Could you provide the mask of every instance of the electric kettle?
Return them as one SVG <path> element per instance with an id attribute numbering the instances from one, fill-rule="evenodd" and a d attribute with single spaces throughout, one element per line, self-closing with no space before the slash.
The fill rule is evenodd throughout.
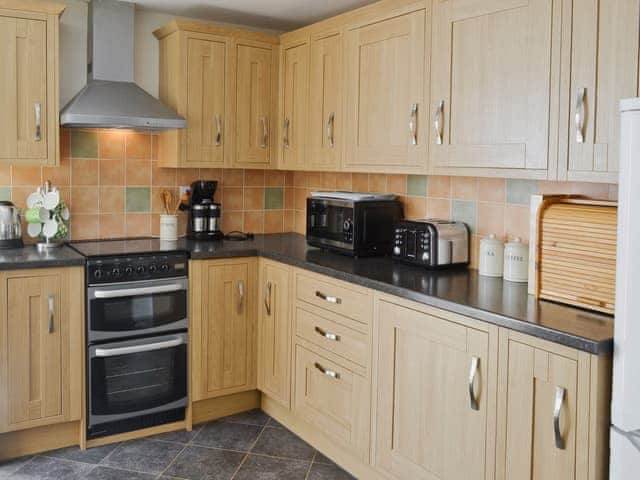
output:
<path id="1" fill-rule="evenodd" d="M 21 248 L 24 246 L 22 238 L 22 230 L 20 218 L 20 210 L 9 201 L 0 201 L 0 249 L 17 248 Z"/>

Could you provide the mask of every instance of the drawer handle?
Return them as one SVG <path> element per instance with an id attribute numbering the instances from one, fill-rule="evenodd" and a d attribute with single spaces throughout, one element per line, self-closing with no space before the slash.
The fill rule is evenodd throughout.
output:
<path id="1" fill-rule="evenodd" d="M 336 334 L 325 331 L 319 327 L 315 326 L 315 332 L 324 337 L 327 339 L 338 342 L 340 341 L 340 336 Z"/>
<path id="2" fill-rule="evenodd" d="M 315 292 L 316 297 L 320 298 L 321 299 L 330 303 L 338 304 L 342 304 L 342 300 L 340 298 L 332 296 L 328 296 L 323 293 L 319 291 Z"/>
<path id="3" fill-rule="evenodd" d="M 562 408 L 564 401 L 566 389 L 562 387 L 557 386 L 554 404 L 553 423 L 555 443 L 556 448 L 563 450 L 565 449 L 565 442 L 562 436 L 560 429 L 560 416 Z"/>
<path id="4" fill-rule="evenodd" d="M 471 360 L 471 366 L 469 374 L 469 382 L 468 389 L 469 387 L 470 406 L 472 410 L 479 411 L 479 405 L 477 397 L 475 390 L 475 383 L 479 366 L 480 358 L 474 356 Z"/>
<path id="5" fill-rule="evenodd" d="M 330 370 L 323 368 L 320 364 L 316 362 L 315 364 L 315 368 L 322 372 L 323 374 L 333 378 L 335 379 L 339 379 L 340 378 L 340 374 L 336 371 Z"/>

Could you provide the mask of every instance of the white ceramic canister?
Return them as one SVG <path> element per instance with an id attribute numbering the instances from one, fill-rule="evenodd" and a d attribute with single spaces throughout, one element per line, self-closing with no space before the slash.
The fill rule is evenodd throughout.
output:
<path id="1" fill-rule="evenodd" d="M 176 241 L 178 237 L 178 215 L 160 215 L 160 241 Z"/>
<path id="2" fill-rule="evenodd" d="M 512 242 L 508 242 L 505 246 L 504 253 L 504 279 L 513 282 L 528 282 L 528 273 L 529 251 L 528 246 L 522 242 L 520 238 L 516 237 Z"/>
<path id="3" fill-rule="evenodd" d="M 494 277 L 502 277 L 503 273 L 504 257 L 504 246 L 502 242 L 496 238 L 495 234 L 490 234 L 489 236 L 480 240 L 479 255 L 479 274 L 483 276 Z"/>

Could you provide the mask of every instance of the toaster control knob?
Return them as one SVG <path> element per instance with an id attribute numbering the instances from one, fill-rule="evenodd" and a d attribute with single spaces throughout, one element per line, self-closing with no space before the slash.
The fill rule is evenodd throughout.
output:
<path id="1" fill-rule="evenodd" d="M 423 252 L 422 257 L 421 255 L 422 261 L 429 261 L 429 259 L 430 257 L 428 252 Z"/>
<path id="2" fill-rule="evenodd" d="M 395 246 L 393 250 L 394 255 L 400 255 L 401 251 L 401 250 L 399 246 Z"/>
<path id="3" fill-rule="evenodd" d="M 351 232 L 352 228 L 352 222 L 350 219 L 346 219 L 343 223 L 343 228 L 344 232 Z"/>

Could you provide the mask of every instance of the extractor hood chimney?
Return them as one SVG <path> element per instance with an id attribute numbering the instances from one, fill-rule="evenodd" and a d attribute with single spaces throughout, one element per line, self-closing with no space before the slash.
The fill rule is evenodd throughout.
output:
<path id="1" fill-rule="evenodd" d="M 61 110 L 60 121 L 61 125 L 67 127 L 104 128 L 126 128 L 142 130 L 164 130 L 186 128 L 186 120 L 134 83 L 134 4 L 111 0 L 92 0 L 89 6 L 88 41 L 88 50 L 90 55 L 87 85 Z"/>

